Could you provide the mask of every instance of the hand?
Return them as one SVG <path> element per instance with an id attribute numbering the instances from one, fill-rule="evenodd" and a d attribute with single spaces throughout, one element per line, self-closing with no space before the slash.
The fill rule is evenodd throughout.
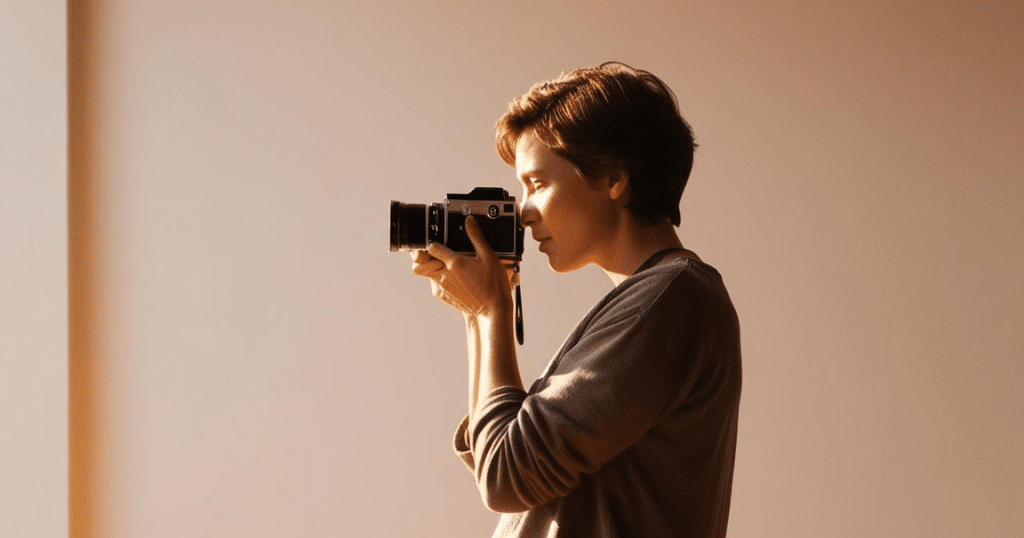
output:
<path id="1" fill-rule="evenodd" d="M 426 250 L 411 252 L 413 273 L 430 278 L 433 295 L 446 304 L 466 315 L 477 316 L 488 316 L 507 308 L 508 313 L 512 310 L 511 287 L 518 284 L 518 273 L 511 267 L 503 265 L 484 238 L 481 230 L 473 217 L 467 217 L 465 227 L 476 252 L 473 257 L 455 253 L 440 243 L 431 243 Z"/>

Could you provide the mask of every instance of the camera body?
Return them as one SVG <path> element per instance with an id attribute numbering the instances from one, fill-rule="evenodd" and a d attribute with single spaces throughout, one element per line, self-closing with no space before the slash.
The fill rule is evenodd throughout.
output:
<path id="1" fill-rule="evenodd" d="M 466 217 L 473 215 L 487 242 L 500 259 L 516 262 L 522 261 L 524 230 L 521 225 L 516 199 L 501 187 L 477 187 L 467 194 L 451 193 L 440 203 L 424 204 L 408 204 L 392 200 L 390 210 L 390 251 L 423 249 L 431 242 L 439 242 L 457 253 L 471 255 L 476 252 L 465 229 Z"/>

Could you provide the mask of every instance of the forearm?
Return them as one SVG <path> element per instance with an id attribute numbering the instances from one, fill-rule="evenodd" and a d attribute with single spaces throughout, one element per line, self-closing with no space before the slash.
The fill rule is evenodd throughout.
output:
<path id="1" fill-rule="evenodd" d="M 491 314 L 484 316 L 466 316 L 467 330 L 467 340 L 469 344 L 469 414 L 472 419 L 480 398 L 484 397 L 500 387 L 508 387 L 523 388 L 517 360 L 514 337 L 513 316 L 513 307 L 509 306 L 495 309 Z"/>
<path id="2" fill-rule="evenodd" d="M 467 346 L 468 350 L 468 413 L 472 414 L 477 405 L 479 386 L 479 375 L 481 348 L 479 323 L 476 316 L 465 314 Z"/>

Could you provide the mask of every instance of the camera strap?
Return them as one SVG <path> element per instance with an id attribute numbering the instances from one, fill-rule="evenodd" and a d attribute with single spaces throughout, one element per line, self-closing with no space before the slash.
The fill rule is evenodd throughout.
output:
<path id="1" fill-rule="evenodd" d="M 519 344 L 523 346 L 524 340 L 524 327 L 522 307 L 521 286 L 517 283 L 515 290 L 515 323 L 516 337 Z M 520 273 L 520 267 L 517 263 L 514 268 L 515 273 Z"/>

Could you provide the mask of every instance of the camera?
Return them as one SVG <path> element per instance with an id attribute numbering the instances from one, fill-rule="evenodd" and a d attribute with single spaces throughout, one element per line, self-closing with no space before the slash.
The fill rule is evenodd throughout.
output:
<path id="1" fill-rule="evenodd" d="M 439 242 L 457 253 L 471 255 L 476 252 L 465 230 L 465 217 L 473 215 L 487 242 L 500 259 L 518 263 L 522 258 L 523 251 L 524 229 L 521 225 L 515 197 L 510 196 L 506 189 L 498 187 L 477 187 L 467 194 L 451 193 L 440 203 L 425 204 L 405 203 L 392 200 L 390 208 L 390 251 L 424 249 L 431 242 Z"/>
<path id="2" fill-rule="evenodd" d="M 518 273 L 523 251 L 524 229 L 521 225 L 516 201 L 505 189 L 496 187 L 477 187 L 467 194 L 451 193 L 440 203 L 425 204 L 405 203 L 392 200 L 390 208 L 390 251 L 425 249 L 430 242 L 438 242 L 459 254 L 472 255 L 476 251 L 465 229 L 466 217 L 472 215 L 478 224 L 486 241 L 498 257 Z M 521 346 L 524 341 L 524 329 L 520 286 L 515 285 L 515 337 Z"/>

